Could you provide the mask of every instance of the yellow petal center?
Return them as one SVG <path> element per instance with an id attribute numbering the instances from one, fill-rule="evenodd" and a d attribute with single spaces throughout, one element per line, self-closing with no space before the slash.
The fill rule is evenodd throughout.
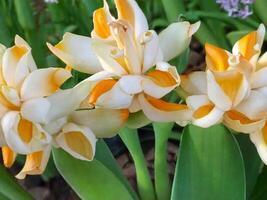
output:
<path id="1" fill-rule="evenodd" d="M 210 113 L 214 107 L 214 105 L 212 104 L 208 104 L 200 107 L 194 112 L 193 117 L 196 119 L 202 118 L 203 117 Z"/>
<path id="2" fill-rule="evenodd" d="M 94 30 L 99 37 L 104 38 L 104 39 L 109 37 L 110 35 L 110 30 L 107 19 L 106 13 L 104 8 L 100 8 L 95 11 L 93 16 Z"/>
<path id="3" fill-rule="evenodd" d="M 67 144 L 71 150 L 77 153 L 90 160 L 91 160 L 93 156 L 93 152 L 92 147 L 90 143 L 84 135 L 80 132 L 69 132 L 65 134 L 65 139 Z"/>

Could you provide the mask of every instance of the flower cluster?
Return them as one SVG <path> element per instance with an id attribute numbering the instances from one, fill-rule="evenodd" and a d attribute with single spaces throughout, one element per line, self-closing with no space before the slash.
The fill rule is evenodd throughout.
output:
<path id="1" fill-rule="evenodd" d="M 216 0 L 216 3 L 220 4 L 221 8 L 228 12 L 228 15 L 234 17 L 239 17 L 244 19 L 251 15 L 252 15 L 251 6 L 254 2 L 254 0 Z"/>
<path id="2" fill-rule="evenodd" d="M 90 37 L 67 33 L 63 37 L 62 41 L 55 45 L 47 44 L 48 49 L 66 64 L 66 68 L 55 68 L 37 69 L 31 53 L 31 47 L 21 38 L 16 35 L 15 46 L 7 49 L 2 45 L 0 49 L 0 83 L 0 114 L 1 122 L 0 141 L 5 167 L 11 167 L 17 154 L 27 155 L 25 165 L 17 177 L 22 179 L 28 174 L 39 174 L 43 172 L 47 164 L 52 147 L 61 148 L 76 158 L 89 161 L 94 158 L 96 142 L 98 138 L 113 137 L 124 125 L 140 127 L 152 121 L 161 122 L 176 122 L 181 125 L 191 123 L 205 128 L 221 122 L 230 128 L 239 132 L 248 133 L 255 144 L 263 161 L 267 164 L 267 81 L 266 77 L 267 69 L 267 53 L 259 58 L 265 32 L 264 26 L 260 25 L 259 29 L 245 36 L 234 45 L 232 53 L 209 44 L 205 44 L 207 70 L 179 76 L 175 67 L 167 63 L 188 48 L 192 35 L 198 30 L 200 23 L 191 24 L 185 21 L 172 23 L 168 27 L 158 34 L 153 30 L 149 30 L 147 20 L 143 13 L 134 0 L 115 0 L 118 17 L 113 17 L 109 11 L 108 5 L 104 0 L 104 6 L 95 11 L 93 17 L 94 28 Z M 60 86 L 70 77 L 72 69 L 92 75 L 71 89 L 61 90 Z M 170 103 L 164 97 L 179 86 L 188 93 L 186 104 Z M 136 123 L 129 125 L 128 121 L 135 121 Z"/>
<path id="3" fill-rule="evenodd" d="M 189 95 L 186 100 L 188 106 L 193 110 L 192 123 L 201 127 L 208 127 L 221 122 L 231 129 L 235 131 L 249 134 L 250 138 L 255 145 L 261 158 L 266 165 L 267 163 L 267 126 L 266 122 L 267 112 L 267 73 L 267 52 L 260 56 L 265 33 L 265 27 L 261 24 L 257 30 L 248 34 L 235 43 L 232 53 L 218 47 L 208 44 L 205 45 L 206 55 L 206 60 L 207 68 L 205 72 L 194 72 L 190 74 L 182 76 L 182 87 Z"/>
<path id="4" fill-rule="evenodd" d="M 141 113 L 143 121 L 135 125 L 140 126 L 147 122 L 156 121 L 166 122 L 171 121 L 190 122 L 192 112 L 186 105 L 171 103 L 160 99 L 173 90 L 180 84 L 180 78 L 175 67 L 167 63 L 186 49 L 190 43 L 191 37 L 199 28 L 200 22 L 192 25 L 188 22 L 177 22 L 170 25 L 158 35 L 154 30 L 149 30 L 147 21 L 143 13 L 134 0 L 114 0 L 119 15 L 117 19 L 110 14 L 108 5 L 104 0 L 104 7 L 96 10 L 93 17 L 94 29 L 89 37 L 68 33 L 64 35 L 63 40 L 56 45 L 47 44 L 49 49 L 66 64 L 66 68 L 55 68 L 37 69 L 31 54 L 31 50 L 28 44 L 17 35 L 15 42 L 15 46 L 8 49 L 1 48 L 2 70 L 0 103 L 1 109 L 1 129 L 0 140 L 5 167 L 11 167 L 17 154 L 27 155 L 24 167 L 16 178 L 23 178 L 28 174 L 32 175 L 42 173 L 46 167 L 52 146 L 62 148 L 77 159 L 91 161 L 94 157 L 97 138 L 113 137 L 125 124 L 134 113 Z M 72 69 L 92 75 L 71 89 L 61 91 L 60 86 L 70 77 Z"/>

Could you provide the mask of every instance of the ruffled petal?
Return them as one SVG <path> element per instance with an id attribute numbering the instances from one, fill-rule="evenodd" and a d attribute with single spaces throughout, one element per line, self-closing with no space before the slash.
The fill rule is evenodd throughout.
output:
<path id="1" fill-rule="evenodd" d="M 74 157 L 78 159 L 90 161 L 94 158 L 95 152 L 95 147 L 97 139 L 96 138 L 92 131 L 87 127 L 79 125 L 77 125 L 73 123 L 68 123 L 62 128 L 62 132 L 55 138 L 57 145 Z"/>
<path id="2" fill-rule="evenodd" d="M 197 31 L 200 25 L 200 22 L 196 22 L 195 24 L 189 24 L 191 23 L 184 21 L 186 22 L 179 22 L 173 23 L 170 25 L 159 34 L 159 41 L 163 56 L 164 61 L 168 61 L 177 56 L 181 53 L 188 47 L 191 40 L 192 35 Z"/>
<path id="3" fill-rule="evenodd" d="M 85 73 L 92 74 L 101 71 L 102 69 L 101 65 L 91 45 L 93 40 L 91 38 L 70 33 L 65 33 L 61 42 L 54 46 L 48 43 L 47 44 L 48 47 L 53 54 L 54 54 L 69 66 L 77 70 Z"/>

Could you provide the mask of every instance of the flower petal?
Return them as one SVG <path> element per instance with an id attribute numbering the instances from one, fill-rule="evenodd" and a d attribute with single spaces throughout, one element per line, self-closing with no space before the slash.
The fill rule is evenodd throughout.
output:
<path id="1" fill-rule="evenodd" d="M 263 24 L 260 24 L 260 25 L 257 31 L 255 31 L 251 32 L 242 38 L 238 41 L 236 43 L 233 48 L 233 53 L 236 55 L 240 54 L 242 55 L 255 66 L 257 61 L 260 54 L 261 48 L 263 43 L 265 32 L 265 28 Z"/>
<path id="2" fill-rule="evenodd" d="M 103 69 L 111 73 L 113 73 L 119 76 L 124 75 L 128 73 L 126 68 L 125 66 L 125 62 L 123 54 L 123 52 L 116 47 L 99 41 L 94 41 L 92 45 L 93 48 L 101 64 Z"/>
<path id="3" fill-rule="evenodd" d="M 115 0 L 115 4 L 118 12 L 118 18 L 121 19 L 125 20 L 129 23 L 131 24 L 135 31 L 135 36 L 137 40 L 141 37 L 142 34 L 148 30 L 148 23 L 146 18 L 144 14 L 140 8 L 135 0 Z"/>
<path id="4" fill-rule="evenodd" d="M 62 128 L 62 132 L 56 137 L 56 141 L 59 147 L 60 147 L 70 154 L 74 157 L 78 159 L 90 161 L 94 158 L 95 152 L 95 147 L 97 139 L 93 133 L 88 127 L 77 125 L 73 123 L 68 123 Z"/>
<path id="5" fill-rule="evenodd" d="M 261 69 L 262 68 L 267 67 L 267 52 L 265 52 L 259 59 L 257 64 L 256 71 Z"/>
<path id="6" fill-rule="evenodd" d="M 11 111 L 6 114 L 3 117 L 1 122 L 3 130 L 7 145 L 14 151 L 21 154 L 26 154 L 41 150 L 46 144 L 50 142 L 51 138 L 42 128 L 39 124 L 35 124 L 29 121 L 22 118 L 18 112 L 14 111 Z"/>
<path id="7" fill-rule="evenodd" d="M 0 97 L 0 102 L 8 108 L 10 108 L 15 110 L 19 109 L 18 108 L 21 104 L 20 96 L 19 95 L 17 91 L 13 88 L 9 87 L 5 85 L 2 85 L 1 88 L 1 92 L 2 94 L 0 96 L 4 95 L 2 96 L 4 97 Z M 8 102 L 3 102 L 6 100 Z"/>
<path id="8" fill-rule="evenodd" d="M 25 80 L 21 88 L 21 97 L 23 101 L 35 98 L 48 96 L 59 90 L 61 85 L 69 78 L 71 77 L 71 72 L 68 70 L 60 68 L 46 68 L 44 69 L 40 69 L 36 70 L 29 75 Z"/>
<path id="9" fill-rule="evenodd" d="M 166 102 L 159 99 L 156 99 L 152 97 L 146 96 L 146 98 L 144 94 L 139 94 L 138 98 L 143 111 L 147 118 L 152 121 L 161 122 L 182 121 L 188 122 L 191 118 L 192 117 L 192 113 L 188 108 L 186 105 L 171 103 Z"/>
<path id="10" fill-rule="evenodd" d="M 97 138 L 107 138 L 112 137 L 117 134 L 119 130 L 123 127 L 126 122 L 128 118 L 129 113 L 128 110 L 124 109 L 106 109 L 96 108 L 98 109 L 88 110 L 83 110 L 75 111 L 70 115 L 69 120 L 77 124 L 81 125 L 86 126 L 91 129 Z"/>
<path id="11" fill-rule="evenodd" d="M 223 110 L 229 110 L 232 105 L 231 99 L 228 97 L 220 86 L 216 81 L 214 75 L 209 70 L 205 73 L 207 73 L 207 93 L 209 97 L 210 100 L 219 108 Z"/>
<path id="12" fill-rule="evenodd" d="M 206 61 L 208 69 L 212 70 L 213 71 L 225 71 L 228 69 L 229 65 L 228 61 L 229 57 L 229 52 L 228 52 L 225 50 L 217 47 L 213 45 L 207 43 L 206 45 L 205 43 Z"/>
<path id="13" fill-rule="evenodd" d="M 255 145 L 257 149 L 258 153 L 260 157 L 264 163 L 265 164 L 267 164 L 267 126 L 265 122 L 265 126 L 264 126 L 261 131 L 258 131 L 254 133 L 249 135 L 251 140 Z"/>
<path id="14" fill-rule="evenodd" d="M 168 61 L 177 56 L 181 53 L 188 47 L 191 40 L 191 36 L 197 31 L 200 25 L 200 21 L 194 24 L 189 24 L 191 23 L 184 21 L 186 22 L 179 22 L 173 23 L 170 25 L 159 34 L 159 40 L 164 59 L 164 61 Z"/>
<path id="15" fill-rule="evenodd" d="M 180 83 L 179 75 L 178 78 L 178 82 L 174 78 L 171 73 L 163 71 L 157 70 L 152 70 L 154 71 L 149 72 L 146 77 L 142 81 L 142 85 L 144 92 L 145 93 L 153 97 L 157 98 L 161 98 L 170 92 L 175 88 L 179 85 L 178 84 L 179 81 Z"/>
<path id="16" fill-rule="evenodd" d="M 157 34 L 154 30 L 150 30 L 144 33 L 143 34 L 141 41 L 141 43 L 144 47 L 144 51 L 143 55 L 144 55 L 143 61 L 143 65 L 142 72 L 144 73 L 150 69 L 152 67 L 156 65 L 156 63 L 157 63 L 163 60 L 163 55 L 159 45 L 159 38 Z M 152 52 L 154 53 L 151 53 Z"/>
<path id="17" fill-rule="evenodd" d="M 133 96 L 128 94 L 122 90 L 121 86 L 120 88 L 120 83 L 118 82 L 108 91 L 104 93 L 100 96 L 99 97 L 96 102 L 96 106 L 102 107 L 106 108 L 119 109 L 129 108 L 132 102 Z"/>
<path id="18" fill-rule="evenodd" d="M 21 110 L 23 116 L 29 120 L 37 123 L 41 123 L 46 124 L 52 121 L 66 116 L 79 107 L 82 101 L 89 95 L 92 84 L 88 80 L 84 80 L 77 85 L 71 89 L 58 91 L 58 92 L 45 98 L 37 98 L 29 100 L 23 103 Z"/>
<path id="19" fill-rule="evenodd" d="M 16 178 L 20 179 L 24 179 L 26 176 L 27 175 L 37 175 L 41 174 L 45 171 L 47 164 L 48 163 L 51 151 L 51 147 L 49 146 L 43 150 L 39 151 L 29 154 L 26 156 L 26 160 L 23 168 L 16 176 Z"/>
<path id="20" fill-rule="evenodd" d="M 48 43 L 47 44 L 48 47 L 53 54 L 54 54 L 69 66 L 70 66 L 77 70 L 85 73 L 92 74 L 101 71 L 102 69 L 101 65 L 95 53 L 92 48 L 92 41 L 94 40 L 88 37 L 78 35 L 70 33 L 65 33 L 61 42 L 54 46 Z"/>
<path id="21" fill-rule="evenodd" d="M 3 77 L 8 85 L 9 86 L 16 88 L 16 87 L 20 87 L 20 85 L 27 75 L 32 71 L 36 69 L 37 69 L 36 65 L 31 54 L 31 50 L 27 43 L 21 38 L 16 40 L 20 41 L 19 44 L 7 49 L 4 54 L 3 57 L 2 67 Z M 17 39 L 20 36 L 16 36 Z"/>
<path id="22" fill-rule="evenodd" d="M 133 95 L 142 92 L 143 89 L 141 83 L 143 79 L 143 77 L 136 75 L 127 75 L 122 77 L 121 77 L 118 82 L 118 85 L 119 83 L 121 89 L 126 93 L 130 95 Z"/>
<path id="23" fill-rule="evenodd" d="M 17 154 L 11 149 L 7 146 L 3 146 L 2 148 L 2 152 L 3 162 L 4 166 L 8 168 L 12 167 L 13 163 L 14 164 L 16 157 Z"/>
<path id="24" fill-rule="evenodd" d="M 226 112 L 224 116 L 224 120 L 223 123 L 228 127 L 234 130 L 235 131 L 243 133 L 249 133 L 247 134 L 253 133 L 262 129 L 265 123 L 265 120 L 251 120 L 243 114 L 237 111 L 233 110 Z"/>
<path id="25" fill-rule="evenodd" d="M 203 128 L 207 128 L 211 126 L 221 122 L 224 113 L 225 112 L 220 109 L 216 107 L 211 103 L 206 95 L 192 95 L 194 96 L 189 96 L 186 100 L 186 102 L 189 108 L 191 108 L 193 110 L 193 114 L 192 123 Z"/>
<path id="26" fill-rule="evenodd" d="M 207 81 L 208 95 L 212 102 L 218 107 L 223 110 L 228 110 L 231 106 L 235 106 L 239 104 L 248 94 L 250 87 L 249 82 L 243 74 L 235 70 L 231 70 L 223 72 L 216 72 L 212 73 L 212 72 L 208 70 L 207 73 Z"/>
<path id="27" fill-rule="evenodd" d="M 109 24 L 110 22 L 114 20 L 109 11 L 109 8 L 107 3 L 106 0 L 104 0 L 104 7 L 102 8 L 100 8 L 94 11 L 93 16 L 94 29 L 91 34 L 93 38 L 95 38 L 108 39 L 111 35 Z"/>
<path id="28" fill-rule="evenodd" d="M 252 120 L 256 120 L 261 119 L 267 117 L 267 98 L 265 95 L 258 91 L 254 90 L 252 90 L 249 97 L 243 100 L 240 104 L 235 107 L 235 110 L 243 114 L 247 117 Z"/>
<path id="29" fill-rule="evenodd" d="M 266 80 L 267 74 L 267 66 L 265 67 L 260 69 L 252 74 L 251 87 L 254 88 L 258 88 L 267 86 L 267 78 Z"/>
<path id="30" fill-rule="evenodd" d="M 193 72 L 187 75 L 182 75 L 181 78 L 181 87 L 187 92 L 191 94 L 198 95 L 203 94 L 207 94 L 207 77 L 206 73 L 201 71 L 196 71 L 198 72 Z"/>

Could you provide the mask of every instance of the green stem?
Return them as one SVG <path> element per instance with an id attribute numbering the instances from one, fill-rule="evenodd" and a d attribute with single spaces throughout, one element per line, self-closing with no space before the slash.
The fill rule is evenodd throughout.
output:
<path id="1" fill-rule="evenodd" d="M 168 172 L 167 153 L 168 139 L 171 134 L 171 130 L 174 124 L 175 123 L 153 123 L 153 126 L 155 134 L 155 158 L 154 162 L 155 178 L 155 187 L 156 191 L 157 199 L 161 200 L 162 199 L 170 199 L 171 189 L 171 187 Z"/>
<path id="2" fill-rule="evenodd" d="M 136 171 L 137 180 L 137 184 L 140 196 L 142 200 L 155 200 L 155 194 L 152 182 L 147 168 L 147 164 L 142 150 L 137 131 L 136 129 L 135 129 L 124 128 L 120 130 L 120 134 L 119 134 L 122 140 L 128 149 L 133 159 L 135 165 Z"/>

